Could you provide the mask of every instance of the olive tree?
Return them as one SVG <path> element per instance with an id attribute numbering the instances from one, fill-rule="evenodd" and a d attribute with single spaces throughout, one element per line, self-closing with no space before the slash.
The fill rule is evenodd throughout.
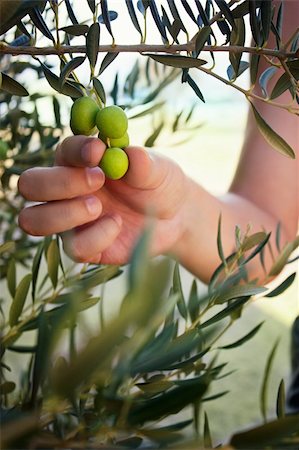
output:
<path id="1" fill-rule="evenodd" d="M 106 324 L 101 313 L 104 297 L 95 294 L 94 287 L 107 285 L 105 297 L 109 297 L 109 281 L 123 273 L 122 267 L 71 264 L 63 255 L 59 235 L 33 240 L 19 229 L 16 218 L 24 202 L 16 188 L 17 177 L 30 166 L 52 164 L 55 146 L 68 128 L 65 120 L 63 95 L 74 101 L 84 95 L 93 98 L 100 108 L 109 105 L 120 105 L 132 121 L 142 116 L 158 114 L 165 103 L 161 98 L 168 85 L 178 79 L 189 86 L 197 102 L 205 102 L 205 95 L 196 79 L 196 72 L 215 78 L 244 95 L 252 108 L 258 130 L 272 147 L 286 157 L 295 158 L 294 149 L 263 120 L 256 104 L 264 102 L 298 115 L 299 33 L 297 28 L 284 42 L 282 38 L 283 1 L 275 10 L 272 0 L 200 0 L 188 1 L 123 0 L 121 9 L 111 10 L 108 0 L 48 0 L 1 0 L 0 84 L 1 120 L 0 136 L 1 224 L 0 266 L 2 285 L 6 285 L 9 298 L 1 297 L 2 322 L 1 327 L 1 415 L 3 424 L 2 445 L 9 448 L 133 448 L 146 444 L 156 447 L 177 445 L 185 428 L 193 425 L 195 445 L 209 448 L 213 446 L 208 417 L 204 410 L 206 400 L 217 402 L 226 392 L 209 397 L 208 389 L 220 377 L 226 375 L 223 364 L 218 364 L 214 349 L 219 349 L 218 339 L 241 318 L 242 311 L 256 295 L 276 296 L 289 287 L 295 278 L 294 272 L 271 292 L 248 278 L 246 266 L 254 258 L 260 258 L 263 265 L 263 251 L 269 244 L 270 233 L 236 229 L 236 251 L 230 255 L 223 255 L 220 217 L 218 226 L 217 241 L 220 263 L 210 280 L 207 293 L 200 295 L 195 278 L 188 296 L 183 292 L 179 266 L 166 259 L 153 261 L 147 255 L 151 235 L 150 225 L 136 244 L 128 270 L 128 290 L 121 303 L 119 315 Z M 277 417 L 269 420 L 267 409 L 267 382 L 277 343 L 265 360 L 266 370 L 262 376 L 261 409 L 264 420 L 262 424 L 245 432 L 237 432 L 219 448 L 298 448 L 298 416 L 286 416 L 284 404 L 284 382 L 279 386 L 277 397 Z M 298 239 L 281 248 L 279 225 L 276 234 L 277 257 L 270 268 L 265 268 L 265 282 L 282 271 L 298 244 Z M 103 73 L 122 52 L 136 53 L 138 57 L 127 74 L 115 73 L 111 89 L 104 86 Z M 99 326 L 79 346 L 77 334 L 83 311 L 91 308 L 99 313 Z M 47 104 L 54 118 L 46 124 L 40 120 L 39 100 L 44 97 L 33 88 L 35 79 L 45 79 L 49 86 Z M 169 132 L 194 129 L 192 119 L 196 102 L 172 117 Z M 135 31 L 136 42 L 118 43 L 115 35 L 119 22 Z M 221 351 L 240 346 L 256 335 L 263 323 L 259 323 Z M 218 52 L 227 52 L 230 61 L 226 78 L 219 74 L 216 63 Z M 143 144 L 151 148 L 167 125 L 159 120 Z M 7 357 L 12 354 L 22 362 L 24 369 L 19 377 L 12 377 Z M 181 421 L 174 416 L 188 406 L 193 408 L 193 418 Z M 240 86 L 239 76 L 246 71 L 250 71 L 250 86 L 246 89 Z M 88 62 L 88 81 L 78 79 L 79 67 Z M 160 42 L 151 42 L 148 26 L 155 27 Z M 288 89 L 291 101 L 286 105 L 277 100 Z M 277 71 L 281 75 L 271 90 L 268 83 Z M 88 6 L 89 17 L 81 21 L 81 6 Z M 263 58 L 269 67 L 259 76 L 259 64 Z M 249 33 L 252 37 L 252 46 L 244 46 Z M 110 42 L 102 43 L 102 34 L 110 37 Z M 273 34 L 275 46 L 267 45 Z M 25 344 L 27 335 L 32 337 L 30 344 Z"/>

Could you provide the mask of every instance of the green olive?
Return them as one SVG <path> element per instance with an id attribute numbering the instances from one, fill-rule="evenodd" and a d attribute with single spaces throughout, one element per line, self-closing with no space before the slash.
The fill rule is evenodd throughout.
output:
<path id="1" fill-rule="evenodd" d="M 92 135 L 96 133 L 95 124 L 96 126 L 96 118 L 99 108 L 96 102 L 92 98 L 88 97 L 82 97 L 77 99 L 76 99 L 72 106 L 71 111 L 71 117 L 70 124 L 72 131 L 75 135 L 82 134 L 87 136 Z"/>
<path id="2" fill-rule="evenodd" d="M 125 148 L 129 146 L 129 136 L 127 132 L 120 138 L 111 138 L 110 141 L 110 146 L 113 147 Z"/>
<path id="3" fill-rule="evenodd" d="M 128 126 L 128 120 L 126 115 L 124 111 L 119 106 L 113 105 L 114 106 L 109 106 L 102 109 L 97 113 L 96 124 L 98 128 L 101 135 L 109 139 L 120 138 L 126 133 Z"/>
<path id="4" fill-rule="evenodd" d="M 127 171 L 129 166 L 129 160 L 127 154 L 120 148 L 115 147 L 111 147 L 106 149 L 100 162 L 100 167 L 108 178 L 115 180 L 119 179 L 123 177 Z"/>

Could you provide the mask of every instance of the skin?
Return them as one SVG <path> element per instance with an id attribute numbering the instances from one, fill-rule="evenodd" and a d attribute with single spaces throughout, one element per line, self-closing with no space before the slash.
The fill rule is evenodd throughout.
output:
<path id="1" fill-rule="evenodd" d="M 244 232 L 251 223 L 251 232 L 265 230 L 274 234 L 279 221 L 282 225 L 282 244 L 293 239 L 296 235 L 298 223 L 298 158 L 294 161 L 279 154 L 269 147 L 257 130 L 253 116 L 249 114 L 244 146 L 235 178 L 228 193 L 220 198 L 215 197 L 185 175 L 179 166 L 172 161 L 155 153 L 150 153 L 140 147 L 129 147 L 125 150 L 130 160 L 129 170 L 123 179 L 114 181 L 106 179 L 98 166 L 106 146 L 100 139 L 77 136 L 68 138 L 59 145 L 56 153 L 55 166 L 51 168 L 35 168 L 24 171 L 19 180 L 19 191 L 28 200 L 44 203 L 25 208 L 20 213 L 19 222 L 22 229 L 33 235 L 46 235 L 54 233 L 61 233 L 66 252 L 76 261 L 110 264 L 122 264 L 128 262 L 134 245 L 145 225 L 147 212 L 155 215 L 155 225 L 152 246 L 152 255 L 171 253 L 184 266 L 202 280 L 207 282 L 220 261 L 217 251 L 216 238 L 219 214 L 222 213 L 222 231 L 224 251 L 227 255 L 233 251 L 235 245 L 234 230 L 237 223 Z M 268 123 L 287 140 L 298 154 L 299 143 L 298 118 L 284 111 L 260 102 L 255 105 Z M 296 28 L 299 15 L 299 3 L 290 1 L 285 9 L 285 38 Z M 253 260 L 250 268 L 251 276 L 261 277 L 263 272 L 258 261 Z M 291 99 L 287 92 L 280 99 L 284 104 Z M 266 253 L 266 265 L 272 264 Z M 261 63 L 260 71 L 267 67 Z"/>

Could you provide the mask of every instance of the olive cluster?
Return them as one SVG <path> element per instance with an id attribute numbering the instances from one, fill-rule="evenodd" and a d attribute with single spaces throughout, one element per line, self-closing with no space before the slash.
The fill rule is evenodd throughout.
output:
<path id="1" fill-rule="evenodd" d="M 101 109 L 93 99 L 85 96 L 74 101 L 71 111 L 71 115 L 70 124 L 72 131 L 75 135 L 82 134 L 88 136 L 93 135 L 98 132 L 98 136 L 107 146 L 100 163 L 100 166 L 107 177 L 114 180 L 122 178 L 128 170 L 129 162 L 127 155 L 123 149 L 129 145 L 129 137 L 127 132 L 128 124 L 128 119 L 123 109 L 116 105 L 105 107 Z"/>

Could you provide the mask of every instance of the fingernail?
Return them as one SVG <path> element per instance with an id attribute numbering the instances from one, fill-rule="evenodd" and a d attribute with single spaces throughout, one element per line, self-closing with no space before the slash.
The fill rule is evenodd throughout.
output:
<path id="1" fill-rule="evenodd" d="M 85 198 L 85 203 L 88 211 L 90 215 L 95 215 L 99 214 L 100 210 L 100 204 L 99 199 L 95 196 L 90 196 Z"/>
<path id="2" fill-rule="evenodd" d="M 103 174 L 102 170 L 98 167 L 93 167 L 95 168 L 90 168 L 86 169 L 86 174 L 88 186 L 91 188 L 99 187 L 103 178 Z"/>

